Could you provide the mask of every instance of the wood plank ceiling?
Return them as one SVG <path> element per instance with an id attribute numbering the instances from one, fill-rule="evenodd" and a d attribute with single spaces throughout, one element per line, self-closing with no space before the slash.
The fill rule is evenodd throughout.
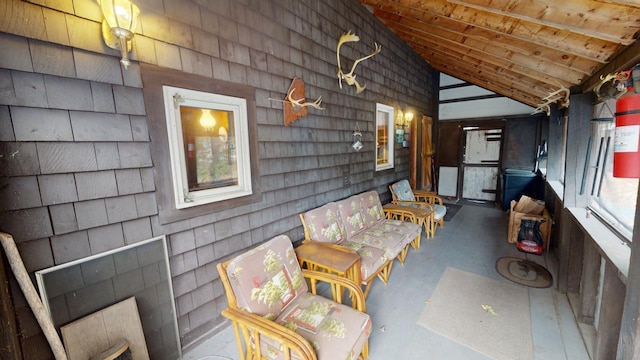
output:
<path id="1" fill-rule="evenodd" d="M 634 43 L 640 30 L 640 0 L 360 0 L 378 18 L 398 35 L 437 70 L 534 107 L 558 99 L 552 95 L 560 90 L 582 85 L 622 51 Z"/>

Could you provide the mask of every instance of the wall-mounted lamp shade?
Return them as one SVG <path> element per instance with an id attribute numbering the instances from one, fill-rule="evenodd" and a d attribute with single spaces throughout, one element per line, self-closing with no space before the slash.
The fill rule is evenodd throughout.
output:
<path id="1" fill-rule="evenodd" d="M 121 62 L 126 69 L 130 63 L 128 56 L 129 46 L 127 42 L 132 39 L 137 26 L 137 22 L 139 14 L 139 8 L 127 0 L 97 0 L 100 6 L 104 17 L 103 26 L 103 36 L 107 45 L 112 48 L 121 50 Z M 118 41 L 114 43 L 108 39 L 109 35 L 104 27 L 107 27 L 111 34 L 116 37 Z"/>
<path id="2" fill-rule="evenodd" d="M 214 127 L 216 124 L 216 120 L 212 113 L 212 110 L 204 109 L 202 109 L 202 116 L 201 116 L 199 121 L 200 125 L 204 128 L 205 131 L 212 131 Z"/>
<path id="3" fill-rule="evenodd" d="M 405 118 L 407 122 L 411 122 L 414 116 L 415 115 L 411 112 L 406 112 L 405 114 Z"/>
<path id="4" fill-rule="evenodd" d="M 615 117 L 614 113 L 616 106 L 616 98 L 612 99 L 609 99 L 599 103 L 595 104 L 593 114 L 592 121 L 597 122 L 610 122 L 614 121 Z"/>

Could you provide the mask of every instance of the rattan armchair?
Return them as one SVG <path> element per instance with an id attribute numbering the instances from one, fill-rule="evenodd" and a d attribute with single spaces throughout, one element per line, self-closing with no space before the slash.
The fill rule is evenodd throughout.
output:
<path id="1" fill-rule="evenodd" d="M 396 204 L 421 208 L 428 209 L 433 211 L 432 224 L 431 228 L 433 235 L 435 235 L 437 226 L 444 227 L 444 218 L 447 210 L 440 196 L 433 192 L 414 189 L 411 188 L 408 180 L 404 179 L 397 182 L 389 186 L 392 197 L 392 202 Z"/>
<path id="2" fill-rule="evenodd" d="M 289 238 L 281 235 L 228 261 L 218 264 L 217 268 L 227 296 L 228 308 L 222 311 L 222 315 L 231 321 L 234 329 L 240 359 L 328 359 L 366 359 L 368 355 L 368 339 L 371 332 L 371 319 L 366 313 L 364 296 L 360 286 L 346 278 L 326 273 L 301 269 Z M 329 282 L 333 300 L 316 294 L 318 282 Z M 343 300 L 349 299 L 351 306 L 341 304 Z"/>

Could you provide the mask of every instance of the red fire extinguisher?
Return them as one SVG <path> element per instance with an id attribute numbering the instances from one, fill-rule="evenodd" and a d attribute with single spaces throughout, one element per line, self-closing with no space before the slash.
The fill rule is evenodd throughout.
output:
<path id="1" fill-rule="evenodd" d="M 627 92 L 616 101 L 614 148 L 613 177 L 621 178 L 640 178 L 640 68 L 639 63 L 631 72 L 631 76 L 627 83 Z"/>

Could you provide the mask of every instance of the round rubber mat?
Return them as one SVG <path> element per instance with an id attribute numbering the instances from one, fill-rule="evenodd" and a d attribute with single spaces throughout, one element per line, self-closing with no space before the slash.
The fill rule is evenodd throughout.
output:
<path id="1" fill-rule="evenodd" d="M 532 261 L 520 258 L 510 257 L 500 257 L 496 263 L 496 270 L 500 275 L 509 280 L 524 286 L 539 288 L 545 288 L 550 287 L 553 283 L 552 276 L 546 268 Z"/>

